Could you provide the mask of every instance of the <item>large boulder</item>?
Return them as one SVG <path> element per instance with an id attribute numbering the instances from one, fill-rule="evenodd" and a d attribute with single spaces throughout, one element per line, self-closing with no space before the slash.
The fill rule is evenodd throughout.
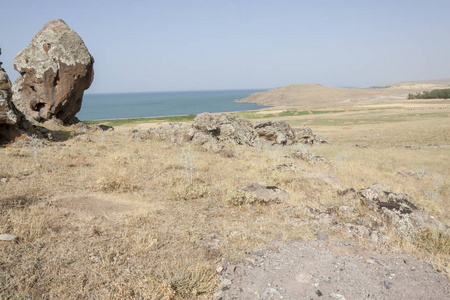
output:
<path id="1" fill-rule="evenodd" d="M 76 114 L 80 110 L 84 91 L 90 87 L 94 77 L 93 66 L 94 60 L 81 38 L 63 20 L 59 19 L 49 22 L 36 34 L 27 47 L 18 53 L 14 60 L 14 67 L 21 75 L 13 84 L 13 101 L 17 108 L 31 121 L 43 122 L 51 120 L 69 124 L 73 121 Z"/>
<path id="2" fill-rule="evenodd" d="M 23 115 L 16 109 L 14 105 L 11 101 L 11 83 L 8 76 L 3 68 L 1 67 L 2 63 L 0 61 L 0 144 L 4 144 L 10 142 L 16 137 L 20 135 L 25 131 L 31 128 L 30 124 L 26 121 Z M 0 56 L 1 54 L 1 48 L 0 50 Z"/>

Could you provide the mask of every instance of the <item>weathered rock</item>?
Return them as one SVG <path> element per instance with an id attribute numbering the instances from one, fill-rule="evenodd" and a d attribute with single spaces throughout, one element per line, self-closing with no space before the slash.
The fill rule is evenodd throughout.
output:
<path id="1" fill-rule="evenodd" d="M 418 208 L 411 202 L 412 200 L 407 194 L 399 193 L 393 193 L 389 191 L 383 186 L 379 184 L 376 184 L 368 188 L 360 190 L 359 193 L 362 203 L 368 206 L 371 206 L 373 210 L 378 209 L 376 210 L 381 211 L 385 208 L 396 211 L 400 215 L 413 213 L 412 212 Z"/>
<path id="2" fill-rule="evenodd" d="M 13 84 L 13 102 L 17 107 L 29 120 L 43 122 L 53 119 L 61 120 L 63 124 L 67 125 L 71 123 L 76 113 L 80 110 L 84 91 L 90 87 L 94 77 L 93 66 L 94 60 L 81 38 L 63 20 L 59 19 L 48 22 L 35 36 L 27 47 L 18 53 L 14 60 L 14 67 L 21 75 Z"/>
<path id="3" fill-rule="evenodd" d="M 92 129 L 90 130 L 99 131 L 114 131 L 114 127 L 102 124 L 98 124 L 100 125 L 96 125 L 89 127 Z"/>
<path id="4" fill-rule="evenodd" d="M 295 141 L 295 135 L 289 124 L 284 121 L 267 121 L 265 122 L 261 122 L 254 125 L 254 128 L 257 132 L 262 141 L 270 143 L 272 145 L 278 144 L 281 145 L 292 145 Z"/>
<path id="5" fill-rule="evenodd" d="M 170 123 L 162 125 L 158 128 L 149 130 L 149 134 L 163 140 L 167 140 L 175 144 L 191 143 L 202 147 L 203 149 L 219 153 L 226 153 L 226 156 L 235 156 L 233 152 L 230 148 L 241 145 L 254 147 L 262 144 L 277 145 L 291 145 L 298 142 L 292 129 L 289 124 L 283 121 L 270 121 L 254 124 L 247 120 L 242 118 L 229 116 L 217 113 L 202 113 L 197 116 L 190 125 L 183 123 Z M 315 157 L 315 162 L 320 161 L 321 157 Z M 311 130 L 311 136 L 315 137 Z"/>
<path id="6" fill-rule="evenodd" d="M 279 203 L 289 199 L 289 194 L 285 191 L 275 186 L 269 186 L 264 182 L 257 182 L 244 186 L 239 186 L 237 189 L 244 192 L 252 194 L 255 197 L 254 202 L 265 203 Z"/>
<path id="7" fill-rule="evenodd" d="M 17 236 L 9 234 L 0 234 L 0 241 L 12 241 L 17 238 Z"/>
<path id="8" fill-rule="evenodd" d="M 1 68 L 2 63 L 0 61 L 0 144 L 4 144 L 9 142 L 27 131 L 31 131 L 32 129 L 30 124 L 26 120 L 24 116 L 18 111 L 14 105 L 11 100 L 11 83 L 8 76 L 3 68 Z M 1 48 L 0 53 L 1 55 Z"/>
<path id="9" fill-rule="evenodd" d="M 258 136 L 251 122 L 245 119 L 241 118 L 232 117 L 221 114 L 201 113 L 193 121 L 192 125 L 196 130 L 204 132 L 213 137 L 220 142 L 229 142 L 236 145 L 243 145 L 254 146 L 256 145 Z"/>
<path id="10" fill-rule="evenodd" d="M 327 158 L 323 156 L 317 156 L 313 154 L 308 151 L 297 150 L 297 151 L 292 152 L 291 155 L 292 158 L 301 159 L 308 162 L 312 164 L 319 163 L 323 163 L 331 165 L 331 161 Z"/>
<path id="11" fill-rule="evenodd" d="M 310 128 L 306 126 L 302 126 L 304 127 L 296 128 L 292 128 L 295 138 L 294 137 L 295 142 L 305 144 L 309 144 L 311 145 L 315 143 L 328 143 L 327 139 L 328 138 L 317 135 L 316 136 Z"/>
<path id="12" fill-rule="evenodd" d="M 166 123 L 159 127 L 150 131 L 149 131 L 151 135 L 155 136 L 160 139 L 169 141 L 175 144 L 181 144 L 190 142 L 194 136 L 195 130 L 189 124 L 183 123 Z"/>
<path id="13" fill-rule="evenodd" d="M 380 184 L 375 184 L 368 188 L 360 190 L 358 193 L 361 203 L 370 209 L 379 213 L 380 217 L 387 226 L 395 226 L 398 234 L 403 235 L 412 235 L 418 230 L 426 229 L 439 230 L 443 230 L 447 229 L 445 225 L 419 210 L 417 206 L 413 203 L 413 199 L 405 193 L 392 193 Z M 372 222 L 373 225 L 378 222 Z"/>

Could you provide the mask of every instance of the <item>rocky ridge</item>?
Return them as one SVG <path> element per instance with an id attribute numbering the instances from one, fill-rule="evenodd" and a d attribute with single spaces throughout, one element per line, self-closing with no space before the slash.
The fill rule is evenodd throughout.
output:
<path id="1" fill-rule="evenodd" d="M 193 120 L 192 124 L 182 123 L 167 123 L 157 128 L 153 128 L 149 130 L 151 136 L 179 145 L 189 143 L 200 146 L 205 149 L 217 152 L 224 151 L 233 146 L 243 145 L 253 147 L 267 145 L 271 146 L 276 145 L 280 145 L 285 146 L 300 143 L 304 144 L 327 143 L 326 139 L 314 135 L 311 129 L 307 127 L 296 129 L 292 129 L 289 124 L 283 121 L 268 121 L 253 123 L 243 118 L 230 116 L 218 113 L 201 113 Z"/>

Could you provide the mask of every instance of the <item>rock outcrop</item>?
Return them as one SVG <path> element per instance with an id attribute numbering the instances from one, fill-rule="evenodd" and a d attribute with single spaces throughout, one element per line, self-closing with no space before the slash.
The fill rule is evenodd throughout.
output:
<path id="1" fill-rule="evenodd" d="M 255 124 L 254 128 L 257 132 L 262 141 L 267 142 L 271 144 L 290 145 L 295 143 L 295 135 L 293 131 L 289 125 L 284 121 L 268 121 L 264 122 L 260 122 Z"/>
<path id="2" fill-rule="evenodd" d="M 390 191 L 380 184 L 375 184 L 367 188 L 356 191 L 352 188 L 338 191 L 337 195 L 342 201 L 352 205 L 333 206 L 314 208 L 305 208 L 302 212 L 307 218 L 295 222 L 296 226 L 313 225 L 341 234 L 350 238 L 364 240 L 370 245 L 374 246 L 381 244 L 386 243 L 390 235 L 394 235 L 401 238 L 406 237 L 414 239 L 427 231 L 444 233 L 449 231 L 448 226 L 423 212 L 414 203 L 414 199 L 404 193 L 395 193 Z"/>
<path id="3" fill-rule="evenodd" d="M 90 87 L 94 77 L 93 66 L 94 60 L 81 38 L 63 20 L 59 19 L 48 22 L 36 35 L 27 47 L 18 53 L 14 60 L 14 67 L 21 75 L 13 84 L 13 101 L 17 108 L 31 121 L 44 122 L 50 120 L 61 122 L 66 125 L 72 122 L 76 114 L 80 110 L 84 91 Z"/>
<path id="4" fill-rule="evenodd" d="M 205 133 L 214 138 L 220 142 L 228 142 L 237 145 L 242 145 L 255 146 L 257 141 L 258 136 L 251 122 L 245 119 L 241 118 L 228 116 L 221 114 L 201 113 L 193 121 L 192 126 L 197 130 Z"/>
<path id="5" fill-rule="evenodd" d="M 292 129 L 295 137 L 295 142 L 301 143 L 304 144 L 309 144 L 311 145 L 317 143 L 328 143 L 327 139 L 324 137 L 316 135 L 313 132 L 310 127 L 304 126 L 303 127 L 297 128 Z"/>
<path id="6" fill-rule="evenodd" d="M 244 186 L 238 186 L 236 190 L 244 192 L 248 194 L 247 198 L 251 198 L 253 200 L 248 203 L 258 203 L 263 204 L 276 203 L 280 203 L 284 201 L 289 199 L 289 194 L 285 191 L 275 186 L 269 186 L 264 182 L 257 182 Z"/>
<path id="7" fill-rule="evenodd" d="M 168 123 L 149 131 L 150 135 L 177 144 L 191 143 L 216 152 L 220 152 L 227 146 L 233 146 L 244 145 L 253 147 L 261 145 L 291 145 L 297 143 L 302 143 L 313 144 L 316 139 L 316 137 L 308 127 L 311 134 L 307 135 L 302 131 L 298 138 L 295 132 L 285 121 L 272 121 L 260 122 L 255 124 L 243 118 L 229 116 L 221 114 L 201 113 L 193 120 L 192 124 L 182 123 Z"/>
<path id="8" fill-rule="evenodd" d="M 31 129 L 31 125 L 27 122 L 22 114 L 16 109 L 14 105 L 11 101 L 11 83 L 8 76 L 3 68 L 1 67 L 2 63 L 0 61 L 0 144 L 4 144 L 14 140 L 14 138 L 20 135 L 25 131 Z M 0 56 L 1 54 L 1 48 L 0 50 Z"/>

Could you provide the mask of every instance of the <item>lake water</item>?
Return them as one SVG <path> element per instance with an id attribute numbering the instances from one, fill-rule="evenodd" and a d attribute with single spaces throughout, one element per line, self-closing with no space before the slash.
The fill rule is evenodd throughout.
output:
<path id="1" fill-rule="evenodd" d="M 81 120 L 95 120 L 106 119 L 129 118 L 196 114 L 204 112 L 227 112 L 259 109 L 265 107 L 250 103 L 237 103 L 233 100 L 240 99 L 247 97 L 253 93 L 259 92 L 265 90 L 226 90 L 222 91 L 199 91 L 177 92 L 124 93 L 125 94 L 84 94 L 81 111 L 76 116 Z"/>

